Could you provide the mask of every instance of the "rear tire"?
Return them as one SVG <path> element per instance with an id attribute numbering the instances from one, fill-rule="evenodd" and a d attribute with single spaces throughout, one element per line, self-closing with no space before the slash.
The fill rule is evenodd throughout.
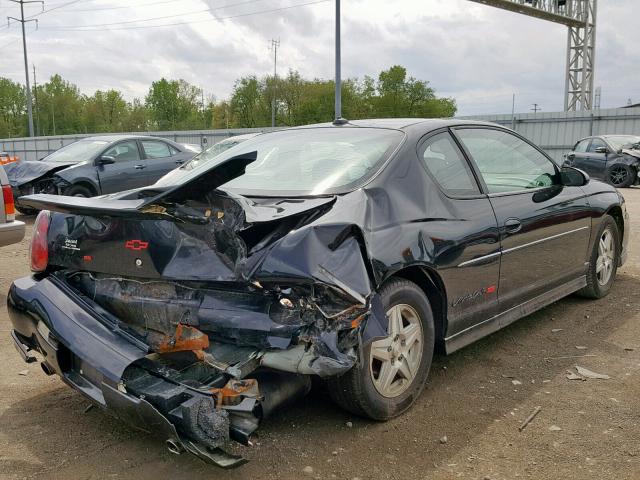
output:
<path id="1" fill-rule="evenodd" d="M 598 232 L 591 255 L 589 267 L 587 274 L 587 286 L 576 293 L 581 296 L 592 299 L 599 299 L 605 297 L 610 291 L 615 279 L 620 259 L 620 254 L 621 246 L 619 229 L 617 224 L 611 216 L 606 215 L 603 220 Z"/>
<path id="2" fill-rule="evenodd" d="M 35 209 L 28 208 L 22 207 L 16 205 L 15 208 L 19 213 L 25 216 L 31 216 L 36 215 L 39 211 Z"/>
<path id="3" fill-rule="evenodd" d="M 609 183 L 617 188 L 625 188 L 629 187 L 635 183 L 637 173 L 633 168 L 625 164 L 614 164 L 607 170 L 607 180 Z"/>
<path id="4" fill-rule="evenodd" d="M 67 196 L 82 197 L 87 198 L 95 196 L 88 188 L 81 185 L 73 185 L 66 190 L 65 190 L 64 194 Z"/>
<path id="5" fill-rule="evenodd" d="M 361 356 L 363 360 L 342 376 L 329 379 L 327 385 L 330 396 L 341 407 L 357 415 L 383 421 L 398 416 L 409 408 L 417 399 L 425 386 L 432 361 L 435 342 L 435 331 L 432 311 L 424 292 L 415 284 L 405 279 L 394 279 L 383 286 L 379 293 L 386 312 L 389 316 L 389 337 L 376 341 L 364 348 Z"/>

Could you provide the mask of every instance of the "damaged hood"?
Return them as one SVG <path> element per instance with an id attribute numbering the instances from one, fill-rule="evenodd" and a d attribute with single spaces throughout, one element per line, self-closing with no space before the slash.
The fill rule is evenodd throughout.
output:
<path id="1" fill-rule="evenodd" d="M 635 149 L 623 148 L 621 152 L 627 155 L 632 156 L 636 158 L 640 158 L 640 150 Z"/>
<path id="2" fill-rule="evenodd" d="M 25 161 L 18 163 L 12 163 L 5 166 L 5 170 L 9 179 L 9 181 L 12 187 L 17 187 L 38 179 L 49 173 L 53 173 L 67 168 L 73 165 L 77 165 L 79 162 L 54 162 L 32 161 Z"/>

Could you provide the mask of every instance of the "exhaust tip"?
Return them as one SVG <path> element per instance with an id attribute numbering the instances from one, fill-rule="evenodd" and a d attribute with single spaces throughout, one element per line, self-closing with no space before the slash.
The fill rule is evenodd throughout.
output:
<path id="1" fill-rule="evenodd" d="M 40 365 L 43 371 L 46 375 L 50 376 L 55 374 L 55 371 L 45 362 L 41 362 L 41 364 Z"/>
<path id="2" fill-rule="evenodd" d="M 174 454 L 175 455 L 179 455 L 183 452 L 183 448 L 181 444 L 173 439 L 167 439 L 166 442 L 167 447 L 170 453 Z"/>

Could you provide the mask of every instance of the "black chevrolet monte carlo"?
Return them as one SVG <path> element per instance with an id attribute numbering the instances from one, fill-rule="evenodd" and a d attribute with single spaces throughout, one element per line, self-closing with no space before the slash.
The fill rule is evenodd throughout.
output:
<path id="1" fill-rule="evenodd" d="M 45 373 L 56 374 L 99 406 L 140 429 L 156 432 L 174 454 L 187 451 L 222 467 L 233 467 L 245 461 L 223 450 L 229 439 L 247 444 L 263 418 L 309 391 L 313 375 L 322 378 L 334 400 L 352 413 L 383 421 L 405 412 L 423 391 L 436 347 L 450 353 L 574 292 L 593 299 L 606 296 L 625 257 L 629 226 L 624 200 L 612 186 L 589 179 L 588 175 L 571 167 L 560 168 L 536 146 L 509 130 L 491 124 L 449 120 L 364 120 L 298 128 L 260 135 L 191 170 L 177 181 L 97 198 L 36 195 L 23 198 L 25 205 L 42 210 L 35 224 L 31 254 L 33 275 L 13 282 L 8 297 L 13 339 L 25 362 L 41 360 Z"/>

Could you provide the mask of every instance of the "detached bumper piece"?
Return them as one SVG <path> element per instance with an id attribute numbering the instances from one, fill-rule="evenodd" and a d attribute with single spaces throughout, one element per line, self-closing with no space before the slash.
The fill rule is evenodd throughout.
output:
<path id="1" fill-rule="evenodd" d="M 234 468 L 247 462 L 244 458 L 227 453 L 222 448 L 231 439 L 250 446 L 250 436 L 258 427 L 261 420 L 280 407 L 308 393 L 311 386 L 310 377 L 258 368 L 250 373 L 250 378 L 234 378 L 212 364 L 202 361 L 194 351 L 151 353 L 146 345 L 131 338 L 127 332 L 118 330 L 99 308 L 71 295 L 63 284 L 50 277 L 39 281 L 33 278 L 23 278 L 13 283 L 8 296 L 8 309 L 13 326 L 12 337 L 19 354 L 27 362 L 35 361 L 34 352 L 42 357 L 43 370 L 49 374 L 56 373 L 68 384 L 112 415 L 138 429 L 155 434 L 164 439 L 170 452 L 176 454 L 187 451 L 207 462 L 223 468 Z M 220 361 L 241 373 L 247 357 L 251 358 L 254 351 L 244 351 L 215 344 L 210 349 L 219 353 Z"/>

